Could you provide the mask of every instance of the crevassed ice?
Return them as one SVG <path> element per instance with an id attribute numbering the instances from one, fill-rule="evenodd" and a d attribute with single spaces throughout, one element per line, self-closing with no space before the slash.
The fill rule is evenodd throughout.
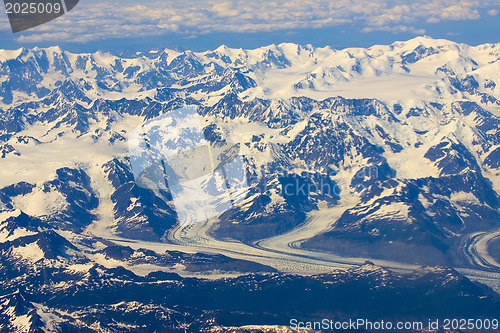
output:
<path id="1" fill-rule="evenodd" d="M 149 120 L 134 130 L 129 137 L 129 149 L 133 174 L 137 185 L 146 188 L 154 190 L 170 190 L 180 225 L 185 225 L 206 220 L 217 216 L 230 209 L 238 202 L 244 198 L 248 190 L 245 168 L 243 157 L 239 153 L 239 145 L 226 142 L 212 145 L 205 139 L 199 115 L 196 107 L 183 107 Z"/>

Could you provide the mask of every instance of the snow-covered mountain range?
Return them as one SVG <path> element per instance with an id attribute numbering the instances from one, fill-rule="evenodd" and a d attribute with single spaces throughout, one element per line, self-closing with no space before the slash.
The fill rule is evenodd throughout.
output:
<path id="1" fill-rule="evenodd" d="M 0 50 L 0 258 L 5 271 L 13 279 L 41 274 L 48 267 L 59 270 L 49 288 L 64 288 L 64 282 L 90 269 L 96 274 L 124 276 L 132 272 L 152 280 L 155 272 L 179 273 L 184 276 L 241 274 L 247 272 L 325 273 L 335 268 L 361 264 L 368 258 L 381 265 L 409 271 L 420 265 L 448 265 L 495 288 L 500 280 L 500 56 L 500 44 L 472 46 L 423 37 L 386 46 L 337 50 L 290 44 L 273 45 L 253 50 L 221 48 L 201 53 L 166 50 L 139 53 L 134 57 L 122 57 L 104 53 L 74 54 L 57 48 Z M 188 105 L 197 107 L 205 138 L 212 144 L 235 143 L 244 160 L 248 189 L 231 209 L 205 222 L 187 226 L 178 225 L 178 213 L 168 193 L 138 185 L 131 164 L 128 140 L 132 132 L 145 122 Z M 15 293 L 21 284 L 3 280 L 2 285 L 13 293 L 1 303 L 25 302 L 23 294 Z M 26 308 L 43 312 L 40 298 Z"/>

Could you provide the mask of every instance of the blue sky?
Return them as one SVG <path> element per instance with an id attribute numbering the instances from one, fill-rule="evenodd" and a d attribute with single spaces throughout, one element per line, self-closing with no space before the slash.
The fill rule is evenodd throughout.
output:
<path id="1" fill-rule="evenodd" d="M 426 35 L 436 38 L 443 38 L 475 45 L 490 42 L 500 42 L 500 0 L 467 1 L 447 0 L 425 0 L 417 1 L 397 0 L 375 1 L 361 0 L 337 0 L 333 1 L 315 0 L 230 0 L 212 1 L 190 0 L 170 0 L 145 2 L 129 0 L 113 1 L 81 0 L 79 5 L 66 15 L 46 24 L 18 34 L 11 33 L 4 7 L 0 16 L 0 48 L 11 49 L 21 47 L 46 46 L 57 45 L 73 51 L 94 51 L 98 49 L 117 52 L 169 48 L 200 50 L 214 49 L 222 44 L 232 47 L 253 48 L 274 43 L 289 42 L 319 46 L 329 45 L 336 48 L 392 43 L 397 40 L 407 40 L 419 35 Z"/>

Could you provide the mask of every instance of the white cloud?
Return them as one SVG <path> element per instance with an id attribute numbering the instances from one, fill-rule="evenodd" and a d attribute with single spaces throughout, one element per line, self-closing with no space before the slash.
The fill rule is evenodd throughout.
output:
<path id="1" fill-rule="evenodd" d="M 462 4 L 457 4 L 448 7 L 444 9 L 440 15 L 442 19 L 449 20 L 472 20 L 479 19 L 480 17 L 478 10 L 473 8 L 469 6 L 465 6 Z"/>
<path id="2" fill-rule="evenodd" d="M 498 10 L 494 9 L 492 9 L 488 11 L 488 14 L 492 16 L 496 16 L 498 14 Z"/>
<path id="3" fill-rule="evenodd" d="M 427 19 L 426 22 L 429 23 L 438 23 L 442 21 L 439 18 L 435 17 L 431 17 Z"/>
<path id="4" fill-rule="evenodd" d="M 376 28 L 372 27 L 366 27 L 361 30 L 364 32 L 385 31 L 395 33 L 393 34 L 400 33 L 404 33 L 408 32 L 412 33 L 416 35 L 422 35 L 426 33 L 426 29 L 419 29 L 414 27 L 402 25 L 397 25 L 399 26 L 380 26 Z"/>
<path id="5" fill-rule="evenodd" d="M 423 0 L 416 2 L 405 0 L 384 0 L 380 1 L 364 0 L 231 0 L 167 0 L 149 3 L 143 2 L 139 4 L 136 0 L 82 2 L 70 13 L 45 25 L 30 30 L 19 37 L 19 41 L 37 42 L 42 41 L 76 41 L 83 42 L 111 38 L 121 38 L 159 35 L 170 32 L 187 36 L 193 36 L 215 32 L 261 32 L 308 28 L 320 28 L 351 24 L 366 32 L 375 31 L 410 32 L 418 35 L 426 31 L 421 27 L 416 27 L 416 21 L 426 21 L 432 23 L 448 20 L 471 20 L 480 18 L 479 10 L 490 8 L 488 15 L 496 15 L 497 11 L 491 7 L 499 6 L 499 0 L 468 1 L 452 0 Z"/>

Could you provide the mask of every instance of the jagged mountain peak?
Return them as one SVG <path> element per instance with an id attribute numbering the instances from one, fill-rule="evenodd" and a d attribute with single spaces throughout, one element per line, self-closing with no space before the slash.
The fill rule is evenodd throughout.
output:
<path id="1" fill-rule="evenodd" d="M 470 295 L 463 310 L 485 313 L 477 304 L 498 305 L 457 271 L 443 266 L 465 267 L 474 274 L 498 270 L 498 245 L 494 245 L 500 217 L 499 124 L 498 45 L 475 47 L 423 37 L 390 45 L 338 50 L 286 43 L 248 50 L 223 47 L 204 52 L 161 50 L 122 57 L 102 52 L 76 54 L 56 48 L 0 51 L 0 208 L 0 285 L 7 294 L 21 286 L 28 288 L 24 298 L 13 293 L 10 299 L 40 314 L 48 330 L 64 322 L 68 330 L 135 330 L 154 321 L 159 332 L 169 330 L 172 322 L 197 332 L 183 323 L 196 317 L 213 324 L 220 316 L 231 319 L 251 314 L 253 304 L 268 306 L 267 313 L 280 306 L 284 320 L 306 304 L 312 305 L 311 315 L 343 305 L 348 318 L 363 298 L 368 310 L 400 298 L 409 306 L 392 305 L 406 311 L 416 295 L 424 299 L 422 311 L 443 314 L 427 307 L 434 304 L 445 312 L 442 302 Z M 189 153 L 180 160 L 201 173 L 189 179 L 168 179 L 171 157 L 160 143 L 164 140 L 179 143 L 186 139 L 171 129 L 154 133 L 157 122 L 177 122 L 175 110 L 188 106 L 192 113 L 197 143 L 208 149 L 231 144 L 214 172 Z M 0 297 L 0 331 L 15 320 L 4 313 L 13 313 L 10 306 L 5 310 Z M 192 207 L 200 210 L 200 222 L 182 224 Z M 280 302 L 256 302 L 255 295 L 276 295 Z M 182 276 L 227 276 L 224 280 L 186 278 Z M 131 139 L 137 132 L 145 144 L 136 148 Z M 242 296 L 230 306 L 239 313 L 225 312 L 227 302 Z M 202 305 L 199 311 L 188 316 L 185 312 Z M 411 273 L 416 265 L 433 265 Z M 358 258 L 372 259 L 361 266 Z M 385 268 L 385 264 L 398 269 L 396 273 Z M 316 309 L 319 298 L 327 303 Z M 236 163 L 224 164 L 230 156 Z"/>
<path id="2" fill-rule="evenodd" d="M 217 98 L 228 90 L 237 92 L 243 98 L 267 97 L 304 96 L 321 99 L 335 95 L 350 97 L 373 97 L 361 94 L 369 91 L 376 98 L 388 101 L 408 96 L 422 100 L 422 92 L 438 100 L 445 100 L 464 94 L 462 98 L 470 98 L 484 104 L 496 104 L 498 97 L 498 78 L 485 68 L 498 59 L 498 44 L 493 48 L 484 46 L 472 47 L 443 40 L 437 40 L 426 37 L 418 37 L 405 42 L 397 42 L 389 46 L 375 46 L 368 48 L 352 48 L 333 50 L 328 47 L 317 48 L 289 43 L 267 46 L 252 50 L 233 49 L 222 46 L 213 51 L 199 52 L 165 50 L 147 55 L 141 54 L 126 58 L 103 52 L 77 54 L 54 48 L 21 49 L 16 51 L 1 51 L 6 57 L 0 57 L 0 72 L 12 72 L 10 79 L 2 84 L 0 95 L 4 105 L 12 105 L 26 100 L 25 93 L 43 98 L 59 87 L 61 83 L 70 80 L 83 87 L 83 93 L 91 100 L 102 97 L 115 99 L 126 96 L 137 98 L 144 95 L 153 97 L 157 88 L 176 89 L 177 95 L 197 93 L 196 98 L 201 101 Z M 221 81 L 220 77 L 232 71 L 244 73 L 248 81 L 256 84 L 232 84 L 230 79 Z M 395 91 L 408 84 L 411 88 L 405 90 L 405 96 Z M 378 84 L 366 86 L 367 82 L 376 78 Z M 354 84 L 361 80 L 365 80 L 363 85 Z"/>
<path id="3" fill-rule="evenodd" d="M 285 43 L 249 50 L 221 47 L 213 51 L 199 52 L 166 50 L 128 57 L 119 57 L 105 53 L 75 54 L 57 49 L 22 50 L 42 55 L 30 67 L 14 60 L 0 63 L 0 70 L 14 70 L 3 83 L 0 93 L 4 101 L 0 115 L 1 156 L 11 168 L 39 157 L 40 169 L 28 184 L 36 183 L 29 193 L 13 193 L 9 186 L 25 180 L 28 170 L 6 177 L 0 200 L 6 209 L 19 209 L 49 226 L 78 234 L 92 227 L 96 220 L 106 219 L 110 230 L 120 236 L 158 242 L 166 242 L 179 219 L 170 195 L 136 184 L 130 164 L 127 137 L 144 123 L 187 105 L 197 106 L 203 132 L 212 142 L 234 141 L 248 165 L 249 196 L 222 215 L 214 235 L 251 243 L 276 234 L 286 234 L 306 221 L 312 212 L 342 203 L 343 213 L 330 221 L 336 224 L 329 234 L 313 245 L 330 250 L 335 246 L 347 252 L 364 248 L 357 243 L 361 236 L 371 238 L 370 253 L 352 254 L 404 260 L 402 253 L 412 253 L 410 259 L 422 264 L 448 262 L 453 241 L 470 232 L 490 228 L 498 215 L 498 176 L 495 172 L 500 120 L 495 114 L 499 107 L 497 78 L 486 70 L 494 56 L 490 48 L 471 47 L 423 37 L 391 45 L 337 50 Z M 21 137 L 32 137 L 35 144 L 25 144 Z M 287 194 L 285 188 L 297 189 L 297 193 Z M 71 146 L 74 153 L 59 147 Z M 387 244 L 391 251 L 380 251 Z"/>

